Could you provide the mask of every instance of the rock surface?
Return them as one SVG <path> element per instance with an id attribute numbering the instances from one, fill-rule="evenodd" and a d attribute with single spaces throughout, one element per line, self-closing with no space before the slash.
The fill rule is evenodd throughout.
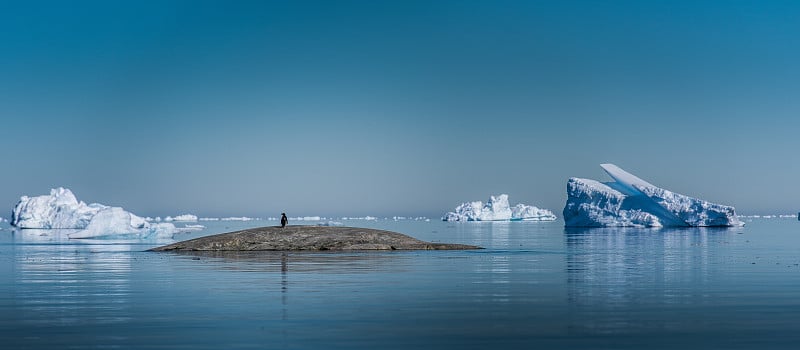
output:
<path id="1" fill-rule="evenodd" d="M 330 250 L 455 250 L 480 249 L 480 247 L 460 244 L 434 243 L 421 241 L 406 235 L 389 231 L 364 228 L 346 227 L 300 226 L 289 226 L 282 228 L 276 226 L 256 228 L 198 238 L 151 249 L 149 251 L 267 251 Z"/>

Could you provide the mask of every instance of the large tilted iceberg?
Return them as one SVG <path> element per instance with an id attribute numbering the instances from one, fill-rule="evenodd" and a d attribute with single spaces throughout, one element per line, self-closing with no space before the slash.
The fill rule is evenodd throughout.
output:
<path id="1" fill-rule="evenodd" d="M 684 226 L 688 227 L 701 226 L 740 226 L 744 224 L 736 217 L 734 207 L 712 203 L 672 192 L 655 186 L 631 174 L 612 164 L 601 164 L 601 167 L 616 181 L 603 183 L 591 179 L 569 178 L 567 185 L 568 198 L 563 213 L 566 226 L 599 227 L 639 227 Z"/>
<path id="2" fill-rule="evenodd" d="M 454 212 L 448 212 L 443 218 L 444 221 L 519 221 L 523 220 L 530 221 L 552 221 L 557 218 L 551 211 L 524 204 L 519 204 L 510 208 L 507 194 L 502 194 L 498 196 L 490 196 L 490 200 L 485 204 L 481 201 L 466 202 L 456 207 Z"/>
<path id="3" fill-rule="evenodd" d="M 163 237 L 170 237 L 178 231 L 172 223 L 149 223 L 145 219 L 128 212 L 121 208 L 108 206 L 96 203 L 88 204 L 78 200 L 70 190 L 60 187 L 51 190 L 50 195 L 45 195 L 33 197 L 23 196 L 13 209 L 11 225 L 24 229 L 75 229 L 80 230 L 69 234 L 69 238 L 89 238 L 119 236 L 124 236 L 140 238 Z"/>

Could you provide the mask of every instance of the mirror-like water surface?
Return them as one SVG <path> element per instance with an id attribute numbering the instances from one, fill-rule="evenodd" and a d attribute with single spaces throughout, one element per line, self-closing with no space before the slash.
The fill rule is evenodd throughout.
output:
<path id="1" fill-rule="evenodd" d="M 0 233 L 0 344 L 9 349 L 98 348 L 175 349 L 266 348 L 311 349 L 395 348 L 478 349 L 488 348 L 599 349 L 683 348 L 702 349 L 795 349 L 800 341 L 800 223 L 792 219 L 756 219 L 737 229 L 564 229 L 562 222 L 458 223 L 411 221 L 346 221 L 347 225 L 390 229 L 425 240 L 480 245 L 488 249 L 478 251 L 241 253 L 237 254 L 190 254 L 150 253 L 143 250 L 168 242 L 67 240 L 58 231 L 12 231 L 5 223 Z M 255 226 L 271 225 L 275 222 L 209 222 L 203 231 L 175 236 L 179 240 Z"/>

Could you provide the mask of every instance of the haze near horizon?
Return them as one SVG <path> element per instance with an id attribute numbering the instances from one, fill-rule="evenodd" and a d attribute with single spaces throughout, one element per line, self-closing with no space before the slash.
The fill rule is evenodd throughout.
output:
<path id="1" fill-rule="evenodd" d="M 4 47 L 0 60 L 0 101 L 4 118 L 0 147 L 7 151 L 6 170 L 0 176 L 0 207 L 10 211 L 21 195 L 42 195 L 58 185 L 72 189 L 80 200 L 119 206 L 144 216 L 192 213 L 203 216 L 352 215 L 440 215 L 464 201 L 486 200 L 490 195 L 508 193 L 512 204 L 524 202 L 561 213 L 569 176 L 609 181 L 598 164 L 611 162 L 657 186 L 694 197 L 734 206 L 743 214 L 798 212 L 800 164 L 793 161 L 798 146 L 800 69 L 800 3 L 779 1 L 706 2 L 702 1 L 575 1 L 399 2 L 343 1 L 249 2 L 175 1 L 153 2 L 48 2 L 0 4 L 0 34 Z"/>

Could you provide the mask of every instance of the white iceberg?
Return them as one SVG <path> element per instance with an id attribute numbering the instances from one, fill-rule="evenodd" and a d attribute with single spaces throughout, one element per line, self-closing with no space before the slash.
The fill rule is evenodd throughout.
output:
<path id="1" fill-rule="evenodd" d="M 107 206 L 96 204 L 87 205 L 83 202 L 79 202 L 70 190 L 60 187 L 51 190 L 50 195 L 46 195 L 34 197 L 23 196 L 13 209 L 11 225 L 21 228 L 37 228 L 48 229 L 71 228 L 85 228 L 96 214 Z"/>
<path id="2" fill-rule="evenodd" d="M 675 193 L 655 186 L 631 174 L 612 164 L 601 164 L 601 167 L 616 181 L 603 183 L 591 179 L 569 178 L 567 185 L 568 198 L 563 213 L 566 226 L 599 227 L 609 227 L 716 226 L 743 226 L 742 222 L 736 216 L 734 207 L 717 204 Z"/>
<path id="3" fill-rule="evenodd" d="M 70 190 L 60 187 L 51 190 L 50 195 L 45 195 L 34 197 L 23 196 L 13 209 L 11 225 L 24 229 L 75 229 L 80 230 L 69 234 L 69 238 L 89 238 L 126 235 L 140 238 L 163 237 L 171 237 L 177 230 L 173 224 L 154 224 L 119 207 L 112 207 L 96 203 L 88 204 L 78 200 Z"/>
<path id="4" fill-rule="evenodd" d="M 512 220 L 533 221 L 552 221 L 556 220 L 556 217 L 552 211 L 545 209 L 539 208 L 535 206 L 528 205 L 520 203 L 512 207 Z"/>
<path id="5" fill-rule="evenodd" d="M 556 216 L 549 210 L 536 207 L 524 204 L 518 204 L 512 208 L 509 205 L 507 193 L 496 196 L 490 196 L 490 200 L 485 204 L 481 201 L 466 202 L 456 207 L 454 212 L 448 212 L 443 218 L 444 221 L 518 221 L 522 220 L 531 221 L 551 221 L 556 220 Z"/>

